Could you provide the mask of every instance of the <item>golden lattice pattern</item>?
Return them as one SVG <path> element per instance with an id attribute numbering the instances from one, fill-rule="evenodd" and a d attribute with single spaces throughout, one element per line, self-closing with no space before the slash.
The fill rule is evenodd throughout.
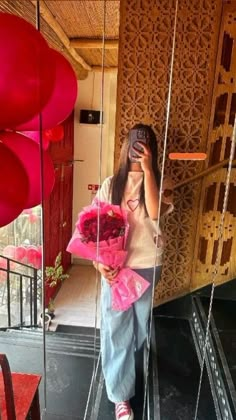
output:
<path id="1" fill-rule="evenodd" d="M 222 232 L 223 240 L 219 241 L 220 235 L 219 227 L 221 222 L 222 216 L 223 201 L 225 190 L 225 182 L 227 174 L 227 169 L 222 168 L 215 173 L 208 176 L 204 179 L 202 191 L 204 195 L 201 211 L 198 222 L 198 234 L 197 236 L 194 265 L 191 288 L 193 290 L 212 282 L 213 278 L 215 282 L 222 283 L 231 279 L 235 278 L 236 272 L 236 241 L 235 237 L 236 221 L 236 170 L 234 169 L 231 176 L 229 190 L 229 198 L 224 219 L 224 223 Z M 220 247 L 219 252 L 220 253 L 219 266 L 217 264 L 217 275 L 215 275 L 218 247 Z"/>
<path id="2" fill-rule="evenodd" d="M 175 11 L 175 0 L 124 0 L 121 4 L 117 114 L 115 160 L 117 162 L 121 145 L 133 123 L 142 122 L 151 124 L 157 133 L 161 162 L 166 120 L 166 112 L 169 82 Z M 176 151 L 205 151 L 210 113 L 211 99 L 214 77 L 214 68 L 220 20 L 221 0 L 180 0 L 178 13 L 170 115 L 168 134 L 167 152 Z M 165 227 L 168 237 L 162 279 L 157 288 L 155 296 L 155 303 L 163 302 L 184 294 L 189 287 L 193 260 L 193 255 L 197 221 L 197 213 L 201 182 L 179 188 L 175 193 L 176 210 L 166 221 Z M 190 177 L 201 170 L 202 166 L 195 162 L 171 162 L 166 159 L 165 172 L 176 182 Z"/>
<path id="3" fill-rule="evenodd" d="M 219 227 L 223 205 L 227 169 L 222 169 L 205 178 L 202 187 L 200 214 L 199 219 L 195 253 L 195 263 L 193 269 L 193 274 L 191 288 L 193 290 L 201 285 L 211 283 L 213 279 L 220 284 L 232 279 L 236 277 L 236 239 L 234 233 L 236 229 L 236 169 L 232 170 L 230 181 L 229 196 L 228 203 L 224 220 L 223 233 L 223 240 L 219 241 Z M 208 156 L 208 167 L 231 157 L 230 156 L 231 141 L 236 110 L 236 84 L 235 80 L 236 68 L 236 1 L 227 1 L 223 6 L 221 30 L 219 40 L 219 48 L 217 57 L 214 88 L 212 102 L 212 107 L 209 130 L 209 136 L 207 152 Z M 219 246 L 219 264 L 215 265 L 218 248 Z M 214 274 L 217 268 L 217 275 Z"/>

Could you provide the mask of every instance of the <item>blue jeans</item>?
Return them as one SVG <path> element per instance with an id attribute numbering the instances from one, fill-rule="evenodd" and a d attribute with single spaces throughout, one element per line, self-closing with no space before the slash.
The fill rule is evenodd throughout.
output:
<path id="1" fill-rule="evenodd" d="M 104 278 L 102 278 L 101 303 L 101 343 L 102 365 L 106 386 L 107 394 L 110 401 L 117 402 L 128 400 L 135 395 L 135 351 L 141 347 L 147 337 L 148 329 L 148 323 L 151 307 L 153 276 L 154 269 L 152 268 L 133 270 L 150 282 L 150 286 L 138 301 L 137 301 L 126 311 L 115 311 L 111 309 L 111 288 Z M 161 266 L 157 266 L 155 274 L 155 284 L 160 279 L 161 271 Z"/>

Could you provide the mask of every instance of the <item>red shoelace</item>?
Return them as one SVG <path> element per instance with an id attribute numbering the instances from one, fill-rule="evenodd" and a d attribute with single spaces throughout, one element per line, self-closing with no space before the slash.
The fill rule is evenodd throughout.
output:
<path id="1" fill-rule="evenodd" d="M 115 408 L 116 420 L 122 420 L 122 417 L 129 415 L 131 415 L 131 409 L 129 401 L 125 401 L 123 402 L 117 403 L 115 404 Z"/>

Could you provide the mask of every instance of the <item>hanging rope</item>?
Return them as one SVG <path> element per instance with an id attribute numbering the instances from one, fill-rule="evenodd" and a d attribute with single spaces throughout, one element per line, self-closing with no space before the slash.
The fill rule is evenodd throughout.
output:
<path id="1" fill-rule="evenodd" d="M 170 114 L 171 100 L 173 80 L 174 60 L 175 54 L 176 32 L 177 25 L 178 7 L 178 0 L 176 0 L 175 7 L 175 12 L 174 25 L 173 36 L 171 57 L 170 70 L 169 86 L 168 93 L 167 105 L 166 116 L 166 121 L 164 137 L 163 152 L 161 174 L 160 191 L 159 198 L 158 213 L 158 217 L 156 225 L 157 233 L 159 232 L 160 222 L 161 207 L 161 203 L 163 184 L 165 164 L 167 145 L 168 137 L 168 133 Z M 152 329 L 153 315 L 153 308 L 155 288 L 156 263 L 157 261 L 157 248 L 153 270 L 153 276 L 151 308 L 148 335 L 146 342 L 147 348 L 147 353 L 145 367 L 145 375 L 144 398 L 143 409 L 142 420 L 145 420 L 145 413 L 146 403 L 148 384 L 148 369 L 150 353 L 151 333 Z"/>
<path id="2" fill-rule="evenodd" d="M 194 420 L 197 420 L 197 416 L 199 404 L 204 369 L 206 353 L 207 349 L 209 332 L 212 308 L 214 295 L 215 285 L 215 280 L 217 276 L 219 269 L 222 249 L 223 241 L 223 235 L 225 215 L 227 208 L 229 193 L 230 178 L 232 169 L 232 165 L 235 153 L 236 133 L 236 116 L 235 116 L 231 147 L 230 154 L 229 163 L 227 171 L 227 174 L 225 186 L 225 191 L 223 203 L 223 208 L 220 222 L 218 230 L 219 234 L 218 246 L 217 251 L 216 261 L 212 278 L 212 287 L 210 299 L 209 309 L 207 323 L 205 338 L 203 352 L 198 390 L 197 397 L 195 412 Z"/>
<path id="3" fill-rule="evenodd" d="M 41 110 L 38 115 L 39 115 L 39 135 L 40 143 L 39 141 L 40 151 L 40 167 L 41 175 L 40 173 L 41 191 L 41 197 L 42 201 L 41 206 L 41 241 L 43 245 L 42 248 L 42 272 L 41 276 L 42 288 L 42 311 L 43 333 L 43 360 L 44 382 L 44 386 L 43 390 L 44 398 L 44 410 L 48 409 L 47 408 L 47 380 L 46 357 L 46 346 L 45 323 L 45 275 L 44 271 L 45 263 L 45 257 L 44 246 L 45 242 L 44 237 L 44 198 L 43 200 L 44 194 L 44 173 L 43 148 L 42 127 L 42 114 Z M 40 18 L 40 1 L 38 0 L 36 2 L 36 28 L 39 32 L 41 31 Z M 40 89 L 38 89 L 38 98 L 40 98 Z"/>
<path id="4" fill-rule="evenodd" d="M 84 416 L 84 420 L 86 420 L 88 412 L 90 399 L 92 393 L 92 410 L 90 418 L 92 419 L 94 418 L 95 402 L 95 382 L 97 374 L 98 368 L 98 364 L 100 361 L 100 357 L 96 361 L 96 346 L 97 340 L 98 308 L 98 302 L 100 275 L 97 269 L 96 272 L 96 284 L 95 307 L 95 316 L 94 335 L 93 358 L 93 371 L 90 386 L 86 407 Z M 103 0 L 103 23 L 102 46 L 102 71 L 101 86 L 100 109 L 100 130 L 99 153 L 99 168 L 98 183 L 101 187 L 102 179 L 102 165 L 103 143 L 103 124 L 104 102 L 104 83 L 105 47 L 105 42 L 106 20 L 106 0 Z M 98 262 L 99 250 L 100 223 L 100 206 L 98 206 L 97 225 L 97 241 L 96 248 L 97 260 Z M 98 199 L 100 204 L 100 187 L 98 193 Z"/>

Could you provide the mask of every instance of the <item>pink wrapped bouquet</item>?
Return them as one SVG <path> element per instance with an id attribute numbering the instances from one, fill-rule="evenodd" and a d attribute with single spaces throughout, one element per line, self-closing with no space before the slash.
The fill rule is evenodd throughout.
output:
<path id="1" fill-rule="evenodd" d="M 125 249 L 126 241 L 129 229 L 126 212 L 116 205 L 100 202 L 95 199 L 92 205 L 85 207 L 78 216 L 75 230 L 67 248 L 67 251 L 86 259 L 92 260 L 110 267 L 114 269 L 119 268 L 119 272 L 111 286 L 112 296 L 112 308 L 115 310 L 127 310 L 135 301 L 139 299 L 149 286 L 150 284 L 134 271 L 124 265 L 127 254 Z"/>

